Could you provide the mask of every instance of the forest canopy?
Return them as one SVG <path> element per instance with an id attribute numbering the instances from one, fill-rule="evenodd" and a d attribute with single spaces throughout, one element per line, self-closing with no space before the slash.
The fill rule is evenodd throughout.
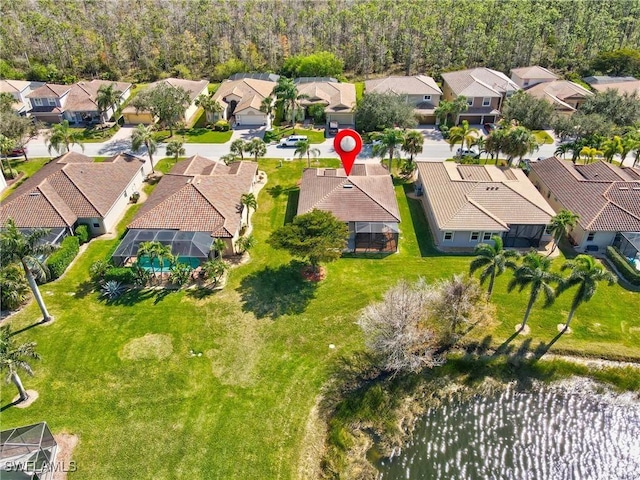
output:
<path id="1" fill-rule="evenodd" d="M 440 72 L 481 65 L 508 72 L 510 68 L 533 64 L 587 74 L 593 62 L 613 72 L 629 70 L 611 65 L 611 56 L 600 54 L 640 46 L 640 3 L 636 0 L 576 0 L 559 2 L 554 0 L 471 0 L 287 1 L 222 1 L 204 0 L 182 1 L 140 0 L 135 2 L 91 0 L 62 2 L 51 0 L 16 0 L 2 3 L 0 75 L 63 82 L 90 77 L 150 81 L 169 75 L 198 78 L 215 77 L 238 69 L 279 72 L 286 66 L 299 67 L 289 59 L 325 51 L 331 53 L 344 64 L 344 71 L 355 76 L 392 72 L 412 74 L 425 72 L 437 76 Z"/>

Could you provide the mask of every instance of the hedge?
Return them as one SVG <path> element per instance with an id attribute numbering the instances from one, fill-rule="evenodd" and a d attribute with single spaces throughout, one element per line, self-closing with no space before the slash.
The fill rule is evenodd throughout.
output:
<path id="1" fill-rule="evenodd" d="M 83 224 L 80 224 L 75 230 L 75 234 L 78 238 L 81 245 L 82 244 L 86 243 L 89 239 L 89 233 L 88 226 Z"/>
<path id="2" fill-rule="evenodd" d="M 45 262 L 50 272 L 52 280 L 59 278 L 73 260 L 79 251 L 79 239 L 75 236 L 66 236 L 63 240 L 59 249 L 49 256 Z"/>
<path id="3" fill-rule="evenodd" d="M 637 285 L 640 286 L 640 272 L 637 271 L 619 251 L 616 247 L 609 246 L 607 249 L 607 257 L 615 266 L 624 279 L 633 285 Z"/>
<path id="4" fill-rule="evenodd" d="M 114 267 L 109 269 L 108 269 L 103 277 L 103 281 L 116 281 L 126 285 L 134 284 L 135 280 L 135 274 L 131 268 L 121 267 Z"/>

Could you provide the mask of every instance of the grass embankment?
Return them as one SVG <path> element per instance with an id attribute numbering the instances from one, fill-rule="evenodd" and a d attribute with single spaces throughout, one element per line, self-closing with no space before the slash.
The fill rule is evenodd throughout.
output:
<path id="1" fill-rule="evenodd" d="M 25 174 L 17 181 L 8 187 L 1 193 L 0 200 L 4 200 L 8 196 L 21 184 L 29 177 L 31 176 L 50 160 L 50 158 L 30 158 L 26 162 L 23 157 L 14 157 L 8 159 L 12 169 L 14 169 L 19 173 Z"/>
<path id="2" fill-rule="evenodd" d="M 115 249 L 118 240 L 94 240 L 60 280 L 42 287 L 43 296 L 57 321 L 47 327 L 33 324 L 41 317 L 33 302 L 11 320 L 19 341 L 37 341 L 42 360 L 34 363 L 36 377 L 24 377 L 26 388 L 38 390 L 40 398 L 26 410 L 8 408 L 0 414 L 3 428 L 46 420 L 55 432 L 67 431 L 81 436 L 74 457 L 80 470 L 69 478 L 204 478 L 214 472 L 218 478 L 295 478 L 310 410 L 341 357 L 363 349 L 362 337 L 355 323 L 359 311 L 401 278 L 434 280 L 469 269 L 470 256 L 446 256 L 434 251 L 420 201 L 407 199 L 403 185 L 396 187 L 402 221 L 399 253 L 381 258 L 344 258 L 327 266 L 327 279 L 316 285 L 302 281 L 298 267 L 285 252 L 272 250 L 265 241 L 270 233 L 294 214 L 300 176 L 307 161 L 260 160 L 260 169 L 267 171 L 269 182 L 258 196 L 258 210 L 253 217 L 256 246 L 251 252 L 252 261 L 231 271 L 226 289 L 217 293 L 144 291 L 108 306 L 90 289 L 88 270 L 92 263 Z M 574 333 L 559 338 L 550 349 L 597 355 L 614 354 L 640 360 L 640 320 L 637 315 L 638 294 L 602 285 L 592 301 L 579 310 L 573 322 Z M 481 339 L 491 334 L 490 345 L 499 346 L 512 334 L 514 325 L 520 321 L 527 299 L 526 293 L 506 294 L 507 273 L 497 281 L 494 296 L 499 311 L 498 325 L 476 334 Z M 549 343 L 557 333 L 555 325 L 566 318 L 571 291 L 546 310 L 536 308 L 530 319 L 530 344 Z M 16 393 L 10 386 L 1 390 L 1 405 L 7 405 Z M 135 205 L 120 224 L 121 232 L 139 206 Z M 525 339 L 516 338 L 510 343 L 516 347 Z M 202 352 L 202 356 L 191 356 L 189 351 Z M 337 167 L 337 159 L 327 163 Z"/>

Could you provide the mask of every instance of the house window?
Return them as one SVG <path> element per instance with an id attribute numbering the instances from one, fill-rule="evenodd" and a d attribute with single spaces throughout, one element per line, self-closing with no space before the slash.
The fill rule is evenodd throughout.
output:
<path id="1" fill-rule="evenodd" d="M 493 232 L 484 232 L 483 235 L 483 241 L 487 241 L 491 240 L 492 235 L 493 237 Z"/>
<path id="2" fill-rule="evenodd" d="M 424 95 L 423 98 L 424 101 L 431 101 L 431 95 Z"/>
<path id="3" fill-rule="evenodd" d="M 480 237 L 480 232 L 471 232 L 470 237 L 470 241 L 478 241 Z"/>
<path id="4" fill-rule="evenodd" d="M 123 194 L 123 197 L 126 198 L 127 198 L 127 194 L 126 190 Z"/>
<path id="5" fill-rule="evenodd" d="M 595 236 L 595 232 L 589 232 L 587 237 L 587 241 L 589 242 L 593 241 Z"/>
<path id="6" fill-rule="evenodd" d="M 469 106 L 473 106 L 473 98 L 468 98 L 467 101 L 467 105 Z"/>
<path id="7" fill-rule="evenodd" d="M 491 102 L 491 99 L 486 97 L 484 99 L 483 97 L 482 106 L 485 107 L 490 106 Z"/>
<path id="8" fill-rule="evenodd" d="M 56 106 L 56 104 L 55 99 L 49 98 L 48 100 L 47 98 L 48 105 L 51 106 Z"/>
<path id="9" fill-rule="evenodd" d="M 444 232 L 444 240 L 447 241 L 452 241 L 454 237 L 454 232 Z"/>
<path id="10" fill-rule="evenodd" d="M 524 80 L 523 85 L 524 87 L 525 85 L 525 87 L 529 85 L 529 80 Z"/>
<path id="11" fill-rule="evenodd" d="M 93 223 L 93 227 L 95 228 L 99 228 L 100 227 L 99 223 Z"/>
<path id="12" fill-rule="evenodd" d="M 42 99 L 40 98 L 34 98 L 33 100 L 35 105 L 38 106 L 42 106 L 43 104 Z"/>

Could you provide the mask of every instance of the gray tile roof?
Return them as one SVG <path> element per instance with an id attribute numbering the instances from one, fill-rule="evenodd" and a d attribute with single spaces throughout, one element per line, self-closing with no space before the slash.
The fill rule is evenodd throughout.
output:
<path id="1" fill-rule="evenodd" d="M 614 232 L 625 231 L 640 232 L 640 180 L 635 179 L 637 173 L 630 169 L 620 169 L 605 162 L 576 167 L 570 162 L 560 160 L 554 156 L 532 164 L 532 170 L 565 208 L 579 215 L 579 223 L 585 231 L 609 231 Z"/>
<path id="2" fill-rule="evenodd" d="M 434 80 L 430 77 L 423 75 L 417 75 L 413 76 L 391 76 L 383 78 L 370 80 L 365 81 L 365 91 L 368 93 L 376 92 L 377 93 L 385 93 L 390 91 L 398 94 L 419 95 L 441 95 L 442 91 Z"/>
<path id="3" fill-rule="evenodd" d="M 523 79 L 547 79 L 554 80 L 559 78 L 556 74 L 543 67 L 535 65 L 537 66 L 531 66 L 512 69 L 510 73 L 514 74 Z"/>
<path id="4" fill-rule="evenodd" d="M 473 69 L 443 73 L 442 77 L 456 96 L 462 95 L 466 97 L 498 97 L 509 92 L 513 92 L 520 89 L 517 85 L 503 73 L 483 67 Z"/>

